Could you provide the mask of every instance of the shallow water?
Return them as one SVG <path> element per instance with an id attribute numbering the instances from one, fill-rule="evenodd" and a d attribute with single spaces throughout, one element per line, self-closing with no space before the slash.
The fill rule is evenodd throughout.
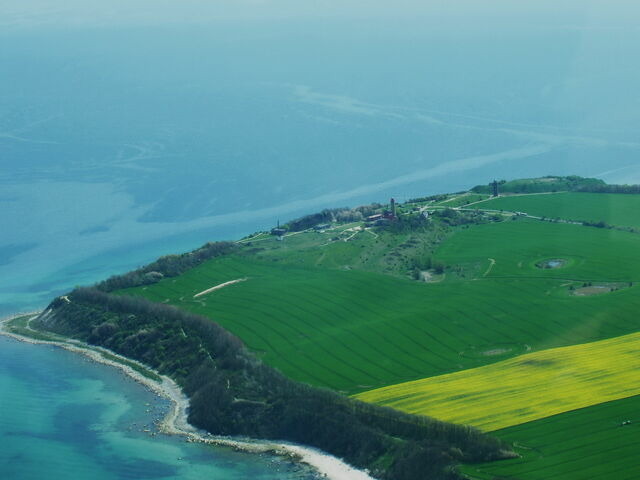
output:
<path id="1" fill-rule="evenodd" d="M 303 467 L 269 455 L 242 454 L 223 448 L 185 442 L 182 438 L 159 434 L 151 436 L 156 430 L 154 422 L 161 418 L 168 408 L 168 401 L 161 399 L 114 368 L 95 363 L 79 355 L 51 346 L 27 344 L 0 336 L 0 477 L 8 479 L 40 479 L 44 478 L 108 480 L 117 479 L 198 479 L 245 480 L 249 478 L 259 480 L 310 480 L 316 477 Z"/>

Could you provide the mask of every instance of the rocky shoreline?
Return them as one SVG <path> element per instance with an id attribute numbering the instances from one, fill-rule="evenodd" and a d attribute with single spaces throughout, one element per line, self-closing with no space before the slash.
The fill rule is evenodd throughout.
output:
<path id="1" fill-rule="evenodd" d="M 116 368 L 159 396 L 171 401 L 171 408 L 158 425 L 159 431 L 165 434 L 182 436 L 189 442 L 198 442 L 213 445 L 229 447 L 244 452 L 256 454 L 270 454 L 288 458 L 292 461 L 306 464 L 316 470 L 322 477 L 332 480 L 374 480 L 367 472 L 355 469 L 337 458 L 313 448 L 286 443 L 257 441 L 218 436 L 199 431 L 189 424 L 188 419 L 189 399 L 172 379 L 157 372 L 145 365 L 104 348 L 89 345 L 73 340 L 43 340 L 15 333 L 8 329 L 8 324 L 17 318 L 28 316 L 36 317 L 43 312 L 29 312 L 12 315 L 0 321 L 0 334 L 22 342 L 55 346 L 88 357 L 90 360 Z M 163 381 L 159 382 L 145 376 L 127 364 L 134 364 L 157 375 Z M 106 359 L 105 354 L 111 357 Z M 121 361 L 110 359 L 115 358 Z"/>

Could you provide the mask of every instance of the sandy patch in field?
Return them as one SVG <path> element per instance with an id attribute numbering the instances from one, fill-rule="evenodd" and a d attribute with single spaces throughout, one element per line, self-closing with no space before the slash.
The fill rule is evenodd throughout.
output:
<path id="1" fill-rule="evenodd" d="M 481 352 L 481 355 L 486 356 L 493 356 L 502 355 L 506 353 L 508 353 L 513 349 L 509 348 L 496 348 L 494 349 L 488 350 Z"/>
<path id="2" fill-rule="evenodd" d="M 210 288 L 198 293 L 193 296 L 193 298 L 197 298 L 199 297 L 220 289 L 224 288 L 230 285 L 246 281 L 248 278 L 244 277 L 246 278 L 237 279 L 226 282 L 223 283 Z"/>
<path id="3" fill-rule="evenodd" d="M 427 283 L 438 283 L 443 281 L 446 277 L 446 273 L 441 274 L 437 274 L 431 271 L 421 271 L 419 277 L 419 281 Z"/>
<path id="4" fill-rule="evenodd" d="M 477 359 L 489 357 L 511 356 L 517 354 L 521 354 L 530 350 L 531 348 L 527 345 L 516 343 L 511 344 L 505 343 L 500 344 L 488 344 L 468 347 L 470 348 L 463 351 L 459 352 L 460 357 L 473 358 Z"/>
<path id="5" fill-rule="evenodd" d="M 573 293 L 578 296 L 589 296 L 602 294 L 611 292 L 613 288 L 606 286 L 591 286 L 587 287 L 576 289 Z"/>

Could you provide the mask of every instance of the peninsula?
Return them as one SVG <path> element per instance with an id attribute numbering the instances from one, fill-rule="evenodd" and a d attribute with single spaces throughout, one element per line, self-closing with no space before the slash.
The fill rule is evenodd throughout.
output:
<path id="1" fill-rule="evenodd" d="M 596 452 L 606 449 L 614 429 L 625 441 L 624 449 L 637 447 L 636 425 L 629 416 L 640 405 L 638 368 L 630 366 L 629 352 L 640 348 L 637 322 L 640 233 L 640 190 L 635 186 L 608 185 L 594 178 L 552 177 L 494 182 L 466 191 L 357 207 L 329 209 L 235 241 L 210 243 L 190 253 L 165 256 L 144 267 L 54 299 L 43 313 L 9 322 L 7 329 L 17 334 L 69 340 L 112 351 L 141 375 L 168 377 L 189 399 L 183 412 L 193 426 L 217 436 L 271 440 L 271 446 L 288 442 L 321 449 L 377 479 L 544 478 L 580 479 L 583 472 L 635 472 L 636 457 L 614 454 L 604 463 Z M 585 435 L 567 434 L 566 426 Z M 571 450 L 557 448 L 569 441 Z"/>

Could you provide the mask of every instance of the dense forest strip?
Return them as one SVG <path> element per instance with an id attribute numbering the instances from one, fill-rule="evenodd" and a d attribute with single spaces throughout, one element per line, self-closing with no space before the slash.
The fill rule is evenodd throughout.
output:
<path id="1" fill-rule="evenodd" d="M 191 399 L 189 419 L 192 424 L 216 434 L 285 440 L 317 447 L 383 479 L 403 480 L 460 478 L 449 466 L 461 462 L 486 461 L 509 456 L 503 443 L 470 427 L 450 424 L 427 417 L 410 415 L 346 398 L 336 393 L 292 381 L 260 361 L 246 349 L 240 340 L 209 319 L 139 298 L 109 294 L 94 288 L 80 288 L 52 302 L 49 307 L 34 323 L 37 327 L 106 348 L 141 362 L 174 379 Z"/>

